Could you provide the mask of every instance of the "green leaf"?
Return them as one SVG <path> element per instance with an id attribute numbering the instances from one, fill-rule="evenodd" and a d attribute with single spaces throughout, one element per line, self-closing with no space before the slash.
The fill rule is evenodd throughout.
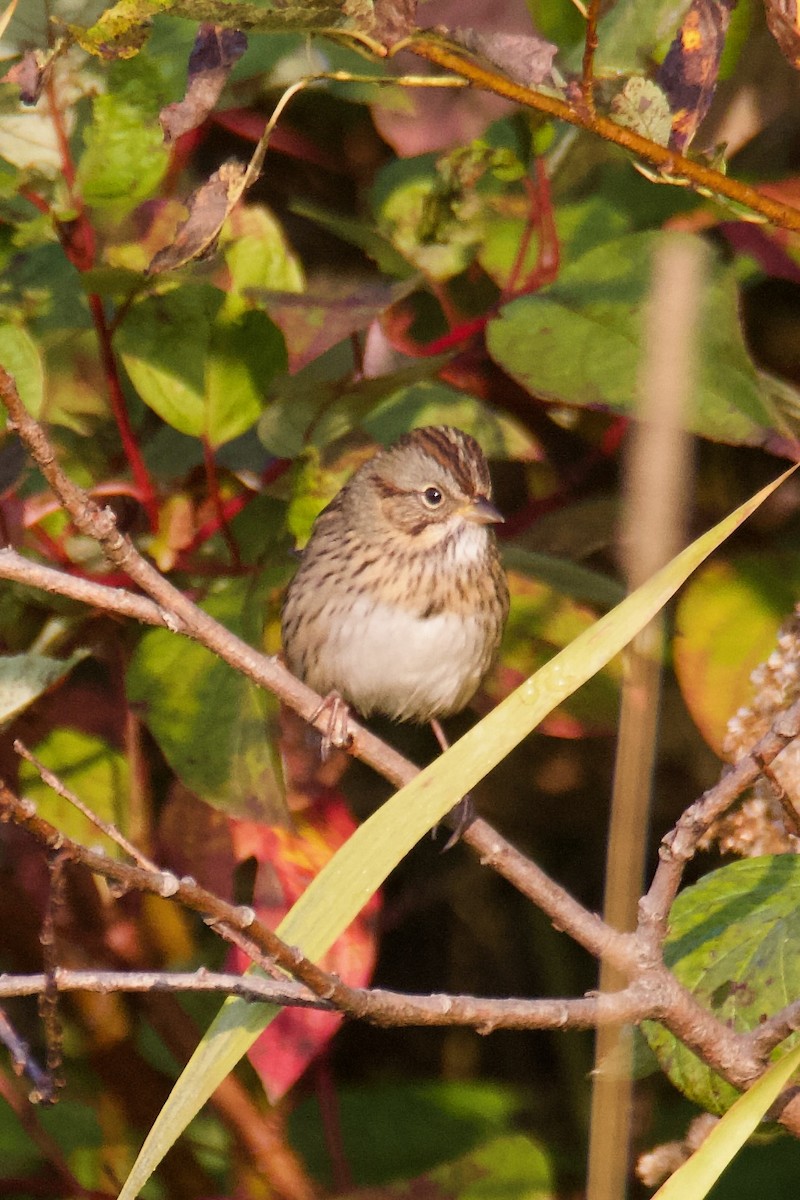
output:
<path id="1" fill-rule="evenodd" d="M 475 1150 L 488 1140 L 514 1131 L 527 1103 L 525 1095 L 506 1086 L 487 1081 L 429 1082 L 404 1083 L 395 1079 L 392 1083 L 340 1089 L 338 1097 L 343 1148 L 357 1186 L 374 1186 L 425 1172 Z M 308 1099 L 301 1102 L 288 1119 L 291 1143 L 314 1175 L 327 1190 L 334 1186 L 317 1101 Z M 370 1131 L 369 1139 L 363 1136 L 367 1126 Z"/>
<path id="2" fill-rule="evenodd" d="M 619 198 L 612 199 L 594 194 L 577 202 L 559 204 L 554 211 L 559 247 L 559 255 L 562 271 L 571 263 L 595 247 L 620 237 L 630 229 L 630 218 L 620 206 Z M 506 288 L 510 284 L 512 268 L 516 268 L 521 239 L 528 229 L 529 221 L 535 221 L 535 214 L 531 211 L 527 218 L 506 216 L 499 212 L 487 223 L 486 235 L 478 251 L 478 261 L 500 288 Z M 538 239 L 534 234 L 521 269 L 517 268 L 517 287 L 536 266 L 539 248 Z"/>
<path id="3" fill-rule="evenodd" d="M 130 779 L 128 762 L 124 755 L 113 749 L 103 739 L 72 729 L 62 728 L 54 730 L 32 750 L 38 759 L 55 774 L 86 806 L 107 823 L 112 823 L 124 834 L 128 827 L 128 806 L 130 791 Z M 115 842 L 100 832 L 97 827 L 73 805 L 43 782 L 32 765 L 23 761 L 20 766 L 20 783 L 25 796 L 35 801 L 38 813 L 63 833 L 84 846 L 100 846 L 103 852 L 117 858 L 123 853 Z"/>
<path id="4" fill-rule="evenodd" d="M 178 432 L 207 439 L 214 448 L 242 434 L 254 424 L 263 408 L 265 389 L 272 375 L 285 367 L 286 359 L 282 335 L 264 313 L 244 308 L 244 302 L 209 285 L 186 285 L 175 287 L 133 303 L 117 335 L 115 344 L 140 398 Z"/>
<path id="5" fill-rule="evenodd" d="M 37 345 L 24 328 L 14 324 L 2 324 L 0 328 L 0 362 L 13 377 L 22 400 L 29 413 L 36 418 L 40 417 L 44 399 L 44 375 L 42 359 Z"/>
<path id="6" fill-rule="evenodd" d="M 625 590 L 622 584 L 600 572 L 563 558 L 539 552 L 528 551 L 518 547 L 510 546 L 502 549 L 503 562 L 505 567 L 547 584 L 561 594 L 577 601 L 609 608 L 624 598 Z"/>
<path id="7" fill-rule="evenodd" d="M 756 1028 L 765 1014 L 774 1013 L 797 998 L 800 987 L 800 964 L 796 965 L 796 956 L 786 952 L 800 935 L 800 860 L 793 855 L 759 857 L 733 863 L 707 875 L 679 895 L 671 909 L 669 921 L 670 930 L 665 946 L 665 962 L 697 1000 L 732 1028 L 743 1033 Z M 729 1108 L 739 1094 L 662 1026 L 650 1021 L 641 1027 L 664 1072 L 682 1093 L 711 1112 L 722 1113 Z"/>
<path id="8" fill-rule="evenodd" d="M 89 29 L 70 25 L 70 32 L 84 49 L 105 59 L 115 53 L 125 58 L 138 52 L 146 39 L 150 21 L 156 15 L 169 13 L 195 22 L 202 21 L 218 23 L 230 28 L 259 30 L 266 33 L 298 30 L 321 31 L 337 28 L 361 29 L 371 27 L 372 5 L 369 0 L 355 0 L 345 5 L 329 0 L 289 4 L 273 2 L 269 0 L 117 0 Z"/>
<path id="9" fill-rule="evenodd" d="M 200 438 L 206 431 L 205 384 L 205 368 L 211 336 L 211 327 L 225 299 L 224 293 L 208 285 L 183 285 L 138 301 L 131 306 L 115 338 L 115 345 L 136 389 L 143 401 L 165 421 L 180 432 Z"/>
<path id="10" fill-rule="evenodd" d="M 232 814 L 268 822 L 285 818 L 282 778 L 274 740 L 277 701 L 200 645 L 177 637 L 168 630 L 155 629 L 143 634 L 126 674 L 126 691 L 177 776 L 190 790 L 214 806 Z M 229 628 L 256 641 L 267 599 L 248 582 L 234 581 L 209 600 L 203 607 Z"/>
<path id="11" fill-rule="evenodd" d="M 246 310 L 230 300 L 221 310 L 211 327 L 205 380 L 206 394 L 205 435 L 212 447 L 217 447 L 245 433 L 258 419 L 264 407 L 266 387 L 273 376 L 286 368 L 286 351 L 283 336 L 265 313 L 255 310 Z"/>
<path id="12" fill-rule="evenodd" d="M 633 415 L 637 408 L 638 373 L 642 355 L 642 309 L 650 289 L 653 253 L 661 239 L 683 235 L 638 232 L 597 247 L 566 268 L 556 283 L 534 295 L 523 297 L 505 306 L 487 328 L 487 345 L 494 360 L 532 394 L 554 401 Z M 699 375 L 693 410 L 687 417 L 687 428 L 702 436 L 734 444 L 764 444 L 772 430 L 784 428 L 763 395 L 754 366 L 746 350 L 739 321 L 737 281 L 731 269 L 716 267 L 706 287 L 698 336 L 697 358 Z"/>
<path id="13" fill-rule="evenodd" d="M 611 111 L 616 122 L 625 127 L 630 128 L 660 145 L 668 146 L 672 130 L 672 114 L 667 96 L 654 82 L 642 76 L 636 75 L 627 80 L 622 91 L 615 96 L 611 105 Z"/>
<path id="14" fill-rule="evenodd" d="M 75 666 L 86 657 L 87 651 L 78 651 L 67 660 L 56 659 L 35 653 L 29 653 L 0 657 L 0 727 L 7 725 L 48 689 L 65 678 Z"/>
<path id="15" fill-rule="evenodd" d="M 378 230 L 369 222 L 331 212 L 305 200 L 294 200 L 290 206 L 291 211 L 331 231 L 343 241 L 358 247 L 373 260 L 383 274 L 403 279 L 412 277 L 416 272 L 406 258 L 395 249 L 390 239 Z"/>
<path id="16" fill-rule="evenodd" d="M 406 1196 L 411 1200 L 420 1193 L 419 1184 L 427 1185 L 436 1193 L 465 1200 L 507 1200 L 512 1197 L 516 1200 L 553 1200 L 555 1195 L 551 1166 L 542 1148 L 522 1134 L 496 1139 L 455 1161 L 436 1168 L 420 1181 L 415 1180 L 390 1186 L 389 1191 L 399 1199 Z"/>
<path id="17" fill-rule="evenodd" d="M 248 288 L 263 288 L 292 293 L 302 293 L 304 285 L 303 271 L 299 260 L 291 251 L 281 227 L 275 217 L 262 205 L 254 204 L 243 208 L 236 208 L 226 221 L 220 239 L 220 248 L 231 275 L 232 288 L 241 294 Z"/>
<path id="18" fill-rule="evenodd" d="M 800 564 L 794 552 L 779 555 L 749 554 L 707 564 L 690 582 L 677 605 L 674 661 L 676 676 L 689 711 L 704 737 L 717 753 L 721 753 L 729 719 L 740 707 L 753 701 L 752 671 L 773 652 L 779 627 L 791 615 L 800 590 Z"/>
<path id="19" fill-rule="evenodd" d="M 295 458 L 309 447 L 322 448 L 354 428 L 369 410 L 384 400 L 387 394 L 395 391 L 398 385 L 398 376 L 394 374 L 344 383 L 340 380 L 318 379 L 319 360 L 311 363 L 309 369 L 280 379 L 258 424 L 258 437 L 270 452 L 280 457 Z M 416 376 L 423 372 L 427 375 L 431 367 L 426 363 L 410 368 Z"/>
<path id="20" fill-rule="evenodd" d="M 400 388 L 365 416 L 361 423 L 363 428 L 380 443 L 388 445 L 413 428 L 430 424 L 451 424 L 467 432 L 479 441 L 487 457 L 501 460 L 524 458 L 530 450 L 530 443 L 521 433 L 513 421 L 468 393 L 452 388 L 436 379 L 408 383 Z"/>
<path id="21" fill-rule="evenodd" d="M 467 186 L 458 176 L 457 169 L 450 170 L 454 157 L 460 153 L 469 153 L 470 147 L 439 159 L 431 154 L 390 162 L 380 173 L 370 196 L 381 232 L 388 237 L 397 251 L 427 277 L 440 281 L 448 279 L 464 270 L 473 259 L 485 235 L 486 224 L 484 199 L 480 190 L 480 172 Z"/>
<path id="22" fill-rule="evenodd" d="M 117 218 L 132 209 L 155 192 L 168 166 L 169 155 L 157 117 L 122 95 L 106 94 L 95 97 L 93 105 L 93 121 L 84 131 L 85 149 L 78 164 L 77 179 L 84 201 L 91 207 L 108 210 Z"/>
<path id="23" fill-rule="evenodd" d="M 346 928 L 412 846 L 562 701 L 613 658 L 660 610 L 696 567 L 766 499 L 790 472 L 786 473 L 685 549 L 665 567 L 557 655 L 361 825 L 307 889 L 277 929 L 279 936 L 316 960 Z M 194 1053 L 155 1122 L 118 1199 L 133 1200 L 169 1148 L 226 1075 L 245 1053 L 279 1010 L 272 1006 L 233 1000 L 226 1003 Z"/>
<path id="24" fill-rule="evenodd" d="M 755 1130 L 792 1076 L 800 1066 L 800 1045 L 773 1064 L 755 1084 L 742 1096 L 709 1134 L 698 1149 L 667 1181 L 654 1196 L 652 1200 L 703 1200 L 722 1172 Z"/>
<path id="25" fill-rule="evenodd" d="M 293 494 L 287 510 L 287 528 L 298 544 L 304 545 L 309 536 L 315 519 L 352 474 L 354 466 L 353 458 L 347 454 L 334 460 L 331 464 L 326 464 L 313 448 L 299 462 L 295 471 Z"/>
<path id="26" fill-rule="evenodd" d="M 643 7 L 637 0 L 619 0 L 603 16 L 598 25 L 598 48 L 594 63 L 594 75 L 607 77 L 629 74 L 637 69 L 651 69 L 652 61 L 661 46 L 665 52 L 680 25 L 692 0 L 657 0 Z M 569 55 L 568 66 L 580 69 L 581 47 Z"/>

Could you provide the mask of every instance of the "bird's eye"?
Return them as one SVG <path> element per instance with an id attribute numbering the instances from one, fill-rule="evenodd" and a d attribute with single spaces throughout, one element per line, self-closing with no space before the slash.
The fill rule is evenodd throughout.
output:
<path id="1" fill-rule="evenodd" d="M 425 504 L 430 508 L 436 508 L 443 502 L 443 494 L 436 486 L 428 486 L 423 493 L 423 499 Z"/>

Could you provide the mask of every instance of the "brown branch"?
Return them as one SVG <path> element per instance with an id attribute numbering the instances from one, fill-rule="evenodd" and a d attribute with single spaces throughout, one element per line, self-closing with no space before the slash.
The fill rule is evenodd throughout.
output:
<path id="1" fill-rule="evenodd" d="M 39 1097 L 43 1102 L 52 1103 L 65 1084 L 63 1073 L 62 1027 L 58 1007 L 58 996 L 54 978 L 57 962 L 56 935 L 56 914 L 64 905 L 65 882 L 64 869 L 66 859 L 59 850 L 49 856 L 49 884 L 40 939 L 44 969 L 45 985 L 38 997 L 38 1010 L 44 1033 L 46 1061 L 49 1083 L 46 1091 Z"/>
<path id="2" fill-rule="evenodd" d="M 521 1030 L 540 1029 L 589 1028 L 608 1023 L 632 1023 L 661 1016 L 661 1005 L 654 1007 L 649 992 L 634 985 L 617 993 L 564 999 L 499 999 L 447 994 L 418 995 L 399 993 L 385 989 L 353 989 L 361 1012 L 345 1012 L 382 1026 L 465 1026 L 486 1034 L 498 1028 Z M 122 993 L 210 993 L 240 998 L 250 1002 L 338 1011 L 336 1004 L 316 996 L 300 984 L 259 977 L 199 970 L 192 972 L 59 970 L 54 975 L 59 992 Z M 38 995 L 45 986 L 46 976 L 41 974 L 0 976 L 0 998 Z"/>
<path id="3" fill-rule="evenodd" d="M 258 956 L 260 966 L 272 975 L 278 967 L 307 985 L 316 995 L 335 1000 L 337 981 L 303 956 L 296 948 L 290 947 L 258 919 L 251 908 L 231 905 L 200 886 L 190 877 L 179 878 L 170 871 L 153 871 L 141 866 L 122 863 L 71 840 L 48 822 L 36 815 L 35 804 L 19 798 L 0 780 L 0 819 L 10 820 L 27 831 L 43 846 L 115 883 L 119 889 L 142 891 L 178 901 L 186 907 L 201 914 L 225 938 L 231 931 L 234 943 L 244 936 L 249 953 Z"/>
<path id="4" fill-rule="evenodd" d="M 788 1005 L 770 1018 L 766 1019 L 751 1032 L 747 1036 L 754 1050 L 759 1057 L 766 1057 L 785 1039 L 800 1029 L 800 999 Z"/>
<path id="5" fill-rule="evenodd" d="M 619 125 L 608 118 L 589 111 L 584 103 L 574 105 L 566 101 L 525 87 L 464 57 L 458 50 L 443 43 L 442 39 L 422 33 L 403 43 L 403 48 L 466 79 L 475 86 L 585 130 L 621 147 L 659 170 L 667 177 L 687 180 L 692 187 L 718 194 L 759 214 L 777 226 L 800 232 L 800 210 L 774 200 L 753 188 L 653 141 L 632 130 Z"/>
<path id="6" fill-rule="evenodd" d="M 55 595 L 60 595 L 89 607 L 137 620 L 143 623 L 169 628 L 176 632 L 182 632 L 182 626 L 168 609 L 164 609 L 150 599 L 119 588 L 77 577 L 27 558 L 10 548 L 0 548 L 0 578 Z"/>
<path id="7" fill-rule="evenodd" d="M 594 78 L 594 60 L 598 45 L 598 21 L 600 9 L 600 0 L 589 0 L 586 17 L 586 26 L 584 38 L 584 49 L 582 61 L 581 92 L 583 102 L 590 117 L 595 117 Z"/>
<path id="8" fill-rule="evenodd" d="M 723 774 L 720 780 L 684 812 L 673 829 L 663 839 L 660 849 L 660 861 L 649 889 L 640 902 L 639 933 L 644 937 L 646 931 L 652 945 L 660 945 L 666 933 L 668 913 L 679 889 L 685 865 L 693 858 L 700 840 L 714 821 L 731 807 L 746 790 L 751 787 L 784 749 L 800 735 L 800 700 L 775 719 L 771 728 L 745 756 Z"/>
<path id="9" fill-rule="evenodd" d="M 277 966 L 306 985 L 309 990 L 344 1014 L 382 1024 L 413 1023 L 438 1024 L 451 1003 L 459 998 L 437 997 L 419 1000 L 420 1008 L 412 1013 L 409 999 L 365 992 L 349 987 L 304 958 L 255 918 L 251 909 L 235 908 L 187 878 L 179 879 L 169 872 L 151 872 L 141 867 L 124 864 L 73 842 L 36 814 L 33 804 L 18 798 L 0 782 L 0 817 L 27 829 L 41 844 L 109 879 L 125 890 L 142 890 L 175 900 L 213 920 L 215 928 L 248 938 L 260 954 L 262 967 Z M 699 1005 L 655 955 L 648 959 L 640 950 L 638 960 L 629 962 L 627 971 L 635 977 L 629 988 L 603 999 L 593 1009 L 585 1000 L 559 1001 L 573 1006 L 570 1015 L 583 1025 L 600 1021 L 642 1020 L 646 1016 L 661 1020 L 671 1031 L 735 1086 L 744 1087 L 758 1077 L 764 1067 L 745 1036 L 736 1034 Z M 466 1022 L 486 1031 L 498 1027 L 529 1027 L 510 1024 L 514 1012 L 504 1013 L 474 1006 L 489 1003 L 462 997 L 460 1011 Z M 556 1027 L 564 1027 L 564 1007 L 549 1010 Z M 800 1111 L 796 1129 L 800 1133 Z"/>

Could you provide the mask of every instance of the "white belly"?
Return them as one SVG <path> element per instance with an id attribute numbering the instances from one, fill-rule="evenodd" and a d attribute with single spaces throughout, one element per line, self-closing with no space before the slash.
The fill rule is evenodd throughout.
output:
<path id="1" fill-rule="evenodd" d="M 337 691 L 365 716 L 377 711 L 400 720 L 428 720 L 435 715 L 458 711 L 473 696 L 485 668 L 485 639 L 477 618 L 444 613 L 425 619 L 360 598 L 329 630 L 317 667 L 317 691 Z"/>

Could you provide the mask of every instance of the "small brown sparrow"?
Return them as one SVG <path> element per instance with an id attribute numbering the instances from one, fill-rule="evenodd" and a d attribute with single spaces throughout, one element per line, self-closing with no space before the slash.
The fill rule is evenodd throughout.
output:
<path id="1" fill-rule="evenodd" d="M 439 719 L 462 710 L 471 699 L 497 652 L 509 605 L 508 588 L 491 525 L 504 519 L 491 502 L 491 484 L 486 460 L 477 442 L 470 435 L 449 426 L 417 428 L 364 463 L 316 520 L 298 570 L 287 591 L 282 614 L 282 637 L 286 661 L 292 672 L 323 696 L 341 698 L 365 717 L 377 712 L 399 721 L 431 722 L 441 742 Z"/>

